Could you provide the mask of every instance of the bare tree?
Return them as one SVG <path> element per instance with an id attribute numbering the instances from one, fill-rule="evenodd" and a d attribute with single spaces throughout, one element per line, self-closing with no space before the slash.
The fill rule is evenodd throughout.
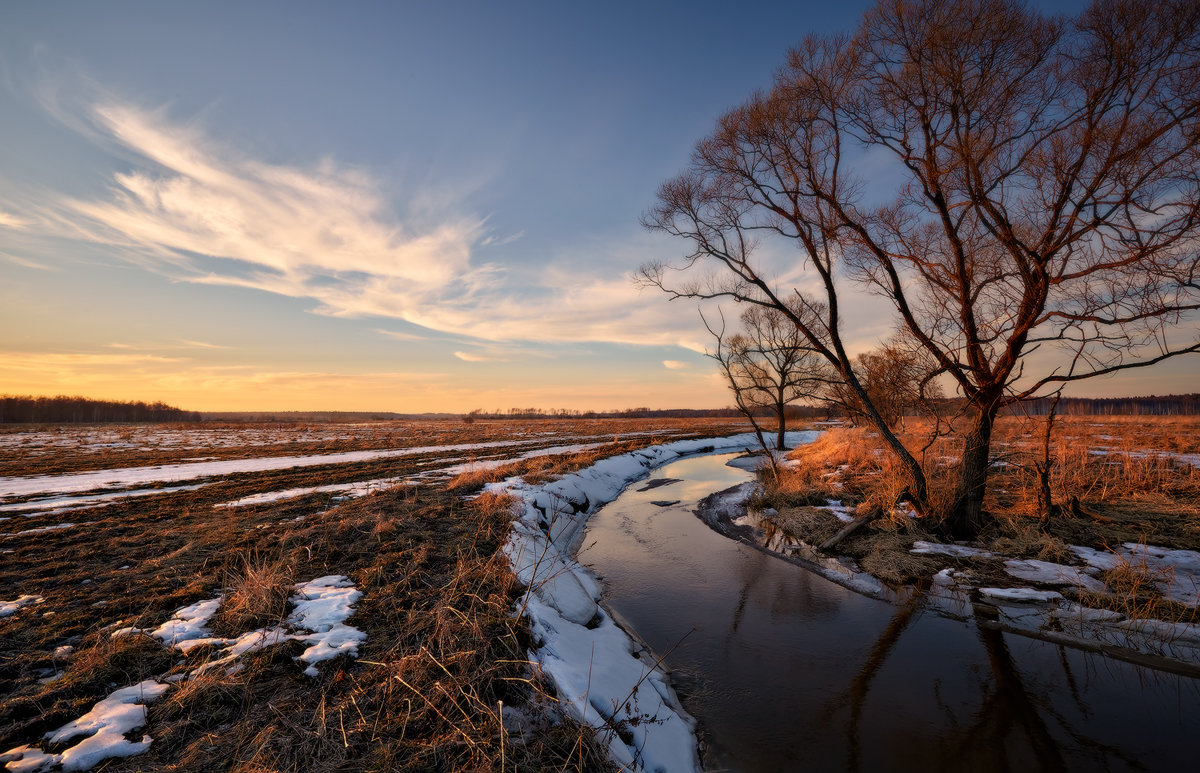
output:
<path id="1" fill-rule="evenodd" d="M 757 405 L 751 399 L 752 394 L 751 390 L 743 388 L 743 379 L 738 351 L 741 346 L 740 340 L 744 337 L 737 335 L 726 339 L 723 314 L 720 327 L 715 329 L 702 314 L 701 319 L 715 341 L 715 348 L 705 354 L 717 362 L 734 396 L 735 404 L 739 411 L 750 423 L 760 447 L 767 460 L 774 478 L 779 479 L 779 466 L 771 448 L 766 440 L 756 414 Z"/>
<path id="2" fill-rule="evenodd" d="M 688 239 L 692 246 L 684 262 L 645 265 L 641 278 L 679 297 L 728 297 L 784 312 L 863 403 L 864 411 L 906 468 L 917 507 L 928 507 L 926 475 L 871 402 L 842 337 L 847 282 L 865 285 L 891 301 L 898 325 L 921 346 L 967 405 L 968 422 L 955 502 L 944 522 L 947 532 L 972 537 L 986 522 L 983 507 L 993 423 L 1000 407 L 1072 383 L 1200 350 L 1191 321 L 1200 305 L 1200 1 L 1097 0 L 1073 19 L 1047 17 L 1015 0 L 883 0 L 865 15 L 853 37 L 809 37 L 791 51 L 772 88 L 722 117 L 714 134 L 697 146 L 689 171 L 661 186 L 658 204 L 645 217 L 646 226 Z M 758 239 L 777 237 L 794 244 L 815 290 L 777 286 L 753 256 Z M 903 177 L 886 201 L 866 184 L 866 160 Z M 699 278 L 674 271 L 714 269 Z"/>
<path id="3" fill-rule="evenodd" d="M 923 406 L 932 411 L 931 402 L 944 397 L 942 387 L 934 380 L 936 365 L 929 360 L 922 348 L 913 346 L 899 337 L 871 351 L 859 354 L 855 359 L 855 367 L 868 398 L 888 427 L 896 428 L 909 411 Z M 863 402 L 844 382 L 831 378 L 824 390 L 826 398 L 843 408 L 855 423 L 868 418 Z"/>
<path id="4" fill-rule="evenodd" d="M 732 388 L 749 406 L 770 408 L 776 418 L 776 449 L 786 449 L 786 407 L 796 401 L 815 394 L 820 383 L 817 372 L 820 361 L 817 355 L 808 348 L 802 335 L 790 319 L 776 309 L 751 305 L 741 314 L 742 332 L 729 338 L 726 346 L 728 357 L 727 374 Z"/>

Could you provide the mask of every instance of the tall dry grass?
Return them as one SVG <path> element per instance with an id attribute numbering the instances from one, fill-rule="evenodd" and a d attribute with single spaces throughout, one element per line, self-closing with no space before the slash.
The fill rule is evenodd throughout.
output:
<path id="1" fill-rule="evenodd" d="M 1179 459 L 1174 455 L 1200 453 L 1200 419 L 1157 417 L 1059 417 L 1051 434 L 1050 485 L 1054 501 L 1065 505 L 1072 497 L 1093 508 L 1124 503 L 1200 512 L 1200 469 Z M 904 470 L 874 431 L 862 428 L 834 428 L 790 454 L 792 463 L 774 489 L 781 501 L 797 504 L 819 504 L 822 499 L 845 499 L 891 509 L 907 484 Z M 1000 417 L 994 433 L 986 510 L 1011 525 L 1040 515 L 1036 464 L 1041 461 L 1045 417 Z M 929 483 L 932 516 L 952 506 L 958 466 L 962 453 L 961 428 L 948 421 L 937 426 L 930 419 L 907 419 L 899 437 L 921 462 Z"/>

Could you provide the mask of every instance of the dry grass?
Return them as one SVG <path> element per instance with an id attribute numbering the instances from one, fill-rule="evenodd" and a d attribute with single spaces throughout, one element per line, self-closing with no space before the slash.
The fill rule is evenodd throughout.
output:
<path id="1" fill-rule="evenodd" d="M 1043 531 L 1034 524 L 1017 521 L 1009 524 L 1002 534 L 987 543 L 987 549 L 992 552 L 1014 558 L 1030 558 L 1054 563 L 1071 564 L 1077 560 L 1074 554 L 1070 551 L 1066 542 L 1060 538 Z"/>
<path id="2" fill-rule="evenodd" d="M 1200 469 L 1171 455 L 1200 453 L 1200 420 L 1191 418 L 1067 417 L 1058 419 L 1052 438 L 1051 490 L 1055 502 L 1066 505 L 1075 496 L 1095 519 L 1085 524 L 1066 513 L 1043 526 L 1038 509 L 1034 463 L 1040 459 L 1043 418 L 1003 417 L 996 426 L 986 508 L 997 521 L 990 538 L 1006 537 L 1020 541 L 1031 530 L 1095 546 L 1152 537 L 1157 543 L 1188 549 L 1200 548 Z M 828 430 L 817 441 L 790 454 L 796 463 L 768 496 L 780 505 L 818 502 L 826 498 L 879 506 L 890 512 L 906 483 L 903 471 L 874 432 L 856 427 Z M 951 503 L 962 443 L 954 433 L 930 439 L 934 428 L 929 421 L 909 419 L 901 438 L 924 461 L 929 481 L 932 514 L 945 511 Z M 892 527 L 912 520 L 892 515 Z M 1060 547 L 1038 553 L 1063 556 Z"/>
<path id="3" fill-rule="evenodd" d="M 280 624 L 286 616 L 291 587 L 298 581 L 292 568 L 284 559 L 267 560 L 257 555 L 247 554 L 236 560 L 237 566 L 223 571 L 227 578 L 220 607 L 210 626 L 218 636 L 234 636 L 250 630 Z"/>
<path id="4" fill-rule="evenodd" d="M 1089 607 L 1115 611 L 1133 620 L 1154 619 L 1188 623 L 1200 622 L 1200 611 L 1195 607 L 1179 603 L 1163 597 L 1158 588 L 1159 584 L 1168 584 L 1175 578 L 1170 568 L 1150 566 L 1144 553 L 1136 553 L 1132 558 L 1117 554 L 1115 566 L 1101 573 L 1101 578 L 1112 592 L 1103 594 L 1080 592 L 1080 602 Z"/>
<path id="5" fill-rule="evenodd" d="M 1052 434 L 1050 480 L 1054 502 L 1064 506 L 1077 497 L 1078 507 L 1063 506 L 1048 520 L 1042 518 L 1037 503 L 1035 462 L 1040 461 L 1044 418 L 1004 417 L 997 423 L 985 510 L 994 518 L 977 543 L 997 556 L 1034 559 L 1070 565 L 1079 563 L 1069 544 L 1101 548 L 1135 541 L 1179 549 L 1200 550 L 1200 471 L 1172 455 L 1200 453 L 1200 418 L 1065 417 L 1058 420 Z M 917 518 L 894 503 L 906 484 L 904 474 L 875 433 L 864 429 L 838 427 L 790 454 L 793 464 L 779 481 L 766 481 L 768 489 L 755 505 L 781 511 L 773 520 L 791 536 L 817 545 L 830 536 L 838 524 L 828 515 L 805 505 L 824 505 L 827 498 L 864 509 L 882 507 L 885 515 L 839 543 L 836 552 L 856 559 L 862 568 L 893 586 L 922 580 L 946 565 L 967 564 L 976 581 L 999 585 L 1013 585 L 999 558 L 961 560 L 914 556 L 908 552 L 914 539 L 930 539 L 937 530 L 936 512 L 949 506 L 963 444 L 955 433 L 933 436 L 932 422 L 908 420 L 901 439 L 924 463 L 930 486 L 933 513 Z M 1102 576 L 1112 592 L 1105 595 L 1074 591 L 1087 606 L 1115 610 L 1128 617 L 1196 622 L 1196 608 L 1165 600 L 1155 587 L 1168 579 L 1141 559 L 1122 563 Z"/>
<path id="6" fill-rule="evenodd" d="M 211 505 L 262 491 L 423 471 L 441 459 L 421 455 L 354 465 L 229 476 L 202 489 L 131 499 L 70 514 L 70 520 L 90 525 L 28 537 L 8 536 L 31 524 L 53 522 L 54 516 L 0 521 L 0 587 L 35 591 L 46 600 L 0 622 L 0 750 L 31 742 L 83 713 L 117 686 L 192 673 L 215 653 L 200 647 L 186 657 L 147 636 L 110 637 L 116 626 L 154 628 L 182 606 L 222 594 L 223 606 L 211 626 L 227 637 L 285 619 L 290 585 L 328 574 L 347 574 L 364 594 L 348 622 L 368 634 L 357 659 L 322 663 L 318 678 L 305 677 L 295 659 L 303 645 L 292 642 L 244 655 L 235 674 L 216 667 L 179 683 L 149 710 L 149 734 L 156 740 L 146 755 L 107 763 L 106 770 L 530 770 L 604 770 L 609 767 L 592 731 L 566 719 L 526 656 L 532 645 L 526 623 L 511 617 L 520 589 L 500 551 L 510 529 L 509 501 L 491 494 L 463 501 L 472 488 L 464 482 L 399 487 L 330 508 L 329 496 L 318 494 L 241 509 L 214 509 Z M 474 422 L 403 439 L 413 445 L 472 442 L 536 435 L 543 446 L 563 444 L 563 437 L 541 434 L 563 424 Z M 615 441 L 581 453 L 524 460 L 505 472 L 545 478 L 652 441 L 646 437 Z M 711 423 L 675 422 L 668 428 L 678 438 L 715 431 Z M 612 423 L 579 423 L 570 430 L 611 436 Z M 663 428 L 664 422 L 622 422 L 621 433 Z M 69 660 L 55 659 L 54 650 L 63 644 L 76 647 Z M 11 459 L 8 469 L 49 469 L 37 461 L 24 468 Z M 108 466 L 112 458 L 97 452 L 91 462 Z M 535 444 L 500 450 L 511 455 L 539 446 Z"/>

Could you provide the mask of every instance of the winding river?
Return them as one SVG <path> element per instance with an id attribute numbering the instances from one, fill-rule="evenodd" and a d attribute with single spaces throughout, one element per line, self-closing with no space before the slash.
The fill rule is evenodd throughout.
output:
<path id="1" fill-rule="evenodd" d="M 921 608 L 919 598 L 902 606 L 861 596 L 803 568 L 715 533 L 692 513 L 705 495 L 750 479 L 750 473 L 726 465 L 732 454 L 684 459 L 665 466 L 592 516 L 579 558 L 602 578 L 608 607 L 666 661 L 685 707 L 699 721 L 706 769 L 738 771 L 1185 770 L 1196 768 L 1195 736 L 1200 732 L 1200 681 L 1161 673 L 1118 661 L 936 615 Z"/>

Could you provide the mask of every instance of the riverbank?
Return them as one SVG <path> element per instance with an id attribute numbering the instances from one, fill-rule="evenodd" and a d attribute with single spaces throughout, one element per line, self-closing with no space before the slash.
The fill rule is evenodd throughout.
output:
<path id="1" fill-rule="evenodd" d="M 937 541 L 914 515 L 901 508 L 867 520 L 861 517 L 877 504 L 863 497 L 861 483 L 848 474 L 849 464 L 804 470 L 800 475 L 810 486 L 787 480 L 720 492 L 705 500 L 697 515 L 718 532 L 802 565 L 860 593 L 902 604 L 919 594 L 925 607 L 958 619 L 974 619 L 997 629 L 1097 652 L 1159 670 L 1200 677 L 1200 552 L 1179 547 L 1194 540 L 1187 524 L 1174 533 L 1150 516 L 1122 519 L 1100 514 L 1052 524 L 1002 523 L 978 542 L 946 544 Z M 790 465 L 804 465 L 805 448 L 792 452 Z M 1148 543 L 1155 535 L 1167 544 Z"/>

